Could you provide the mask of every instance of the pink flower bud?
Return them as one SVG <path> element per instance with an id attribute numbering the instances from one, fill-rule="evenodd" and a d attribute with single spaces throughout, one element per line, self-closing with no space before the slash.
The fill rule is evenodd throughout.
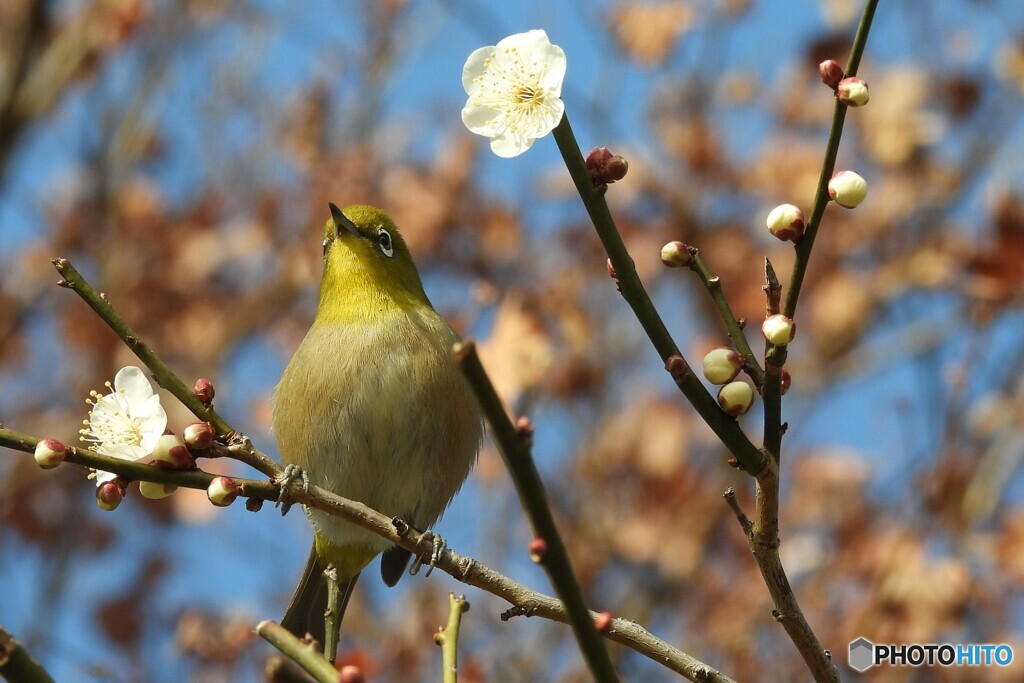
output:
<path id="1" fill-rule="evenodd" d="M 782 367 L 780 375 L 780 385 L 781 395 L 785 395 L 788 391 L 791 385 L 791 376 L 788 370 Z"/>
<path id="2" fill-rule="evenodd" d="M 165 469 L 189 469 L 194 468 L 195 462 L 182 438 L 173 434 L 163 434 L 157 441 L 151 456 L 154 464 L 158 467 Z"/>
<path id="3" fill-rule="evenodd" d="M 795 324 L 793 320 L 781 314 L 775 314 L 765 319 L 762 325 L 762 331 L 766 339 L 773 345 L 785 345 L 790 343 L 795 335 Z"/>
<path id="4" fill-rule="evenodd" d="M 742 358 L 733 348 L 722 347 L 711 350 L 703 357 L 703 372 L 708 381 L 716 385 L 725 384 L 735 379 L 742 367 Z"/>
<path id="5" fill-rule="evenodd" d="M 164 498 L 169 496 L 177 490 L 178 485 L 144 481 L 140 481 L 139 485 L 139 489 L 142 496 L 149 499 L 156 500 Z"/>
<path id="6" fill-rule="evenodd" d="M 805 227 L 804 215 L 797 206 L 790 204 L 782 204 L 773 208 L 766 218 L 766 225 L 770 233 L 779 239 L 785 241 L 794 241 L 802 237 Z"/>
<path id="7" fill-rule="evenodd" d="M 624 178 L 628 170 L 628 162 L 621 156 L 612 154 L 606 147 L 594 147 L 586 158 L 586 164 L 595 185 L 600 186 L 613 183 Z"/>
<path id="8" fill-rule="evenodd" d="M 242 488 L 233 478 L 221 476 L 212 480 L 207 489 L 207 494 L 210 501 L 213 505 L 220 507 L 225 507 L 231 505 L 238 496 Z"/>
<path id="9" fill-rule="evenodd" d="M 537 564 L 541 563 L 545 556 L 548 548 L 547 543 L 543 538 L 534 538 L 529 545 L 529 554 L 531 561 Z"/>
<path id="10" fill-rule="evenodd" d="M 192 450 L 204 450 L 210 447 L 216 434 L 212 426 L 209 422 L 198 422 L 186 426 L 183 432 L 184 441 Z"/>
<path id="11" fill-rule="evenodd" d="M 665 368 L 670 374 L 675 382 L 679 383 L 684 379 L 689 371 L 689 368 L 685 360 L 680 355 L 672 355 L 665 361 Z"/>
<path id="12" fill-rule="evenodd" d="M 97 504 L 102 510 L 109 511 L 115 510 L 120 504 L 124 496 L 124 489 L 117 478 L 102 484 L 97 488 L 96 495 L 96 500 Z"/>
<path id="13" fill-rule="evenodd" d="M 853 77 L 849 77 L 840 81 L 837 88 L 836 95 L 840 102 L 852 107 L 859 107 L 864 105 L 869 101 L 870 97 L 868 87 L 866 82 L 859 78 Z"/>
<path id="14" fill-rule="evenodd" d="M 595 619 L 595 627 L 598 632 L 603 634 L 608 632 L 612 629 L 613 619 L 611 612 L 607 611 L 602 611 Z"/>
<path id="15" fill-rule="evenodd" d="M 365 679 L 360 669 L 353 665 L 345 665 L 340 668 L 339 672 L 338 683 L 365 683 Z"/>
<path id="16" fill-rule="evenodd" d="M 43 469 L 51 469 L 56 467 L 62 463 L 67 453 L 67 447 L 61 442 L 55 439 L 43 439 L 38 442 L 34 451 L 34 457 L 38 466 Z"/>
<path id="17" fill-rule="evenodd" d="M 837 89 L 838 85 L 845 75 L 843 68 L 836 60 L 829 59 L 820 63 L 818 68 L 820 77 L 822 82 L 833 90 Z"/>
<path id="18" fill-rule="evenodd" d="M 194 387 L 193 392 L 205 406 L 210 406 L 215 396 L 215 390 L 212 382 L 205 378 L 200 378 L 196 380 Z"/>
<path id="19" fill-rule="evenodd" d="M 718 397 L 719 404 L 727 414 L 734 417 L 745 414 L 749 410 L 753 403 L 754 399 L 754 392 L 750 385 L 743 381 L 734 381 L 725 385 L 719 390 Z"/>
<path id="20" fill-rule="evenodd" d="M 679 267 L 688 266 L 693 262 L 693 257 L 690 247 L 679 241 L 672 241 L 663 246 L 661 253 L 661 259 L 664 264 L 669 267 Z"/>
<path id="21" fill-rule="evenodd" d="M 829 182 L 828 189 L 830 197 L 838 204 L 846 208 L 855 208 L 866 198 L 868 190 L 866 182 L 863 177 L 853 171 L 845 170 L 835 174 Z"/>
<path id="22" fill-rule="evenodd" d="M 604 177 L 608 183 L 612 183 L 624 178 L 628 171 L 628 162 L 621 156 L 615 155 L 606 163 Z"/>

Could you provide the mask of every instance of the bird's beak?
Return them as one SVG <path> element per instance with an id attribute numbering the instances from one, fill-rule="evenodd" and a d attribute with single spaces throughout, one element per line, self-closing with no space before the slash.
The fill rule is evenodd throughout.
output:
<path id="1" fill-rule="evenodd" d="M 359 236 L 360 234 L 357 228 L 351 220 L 349 220 L 335 204 L 329 202 L 329 205 L 332 217 L 335 224 L 335 230 L 339 232 L 342 227 L 353 236 Z"/>

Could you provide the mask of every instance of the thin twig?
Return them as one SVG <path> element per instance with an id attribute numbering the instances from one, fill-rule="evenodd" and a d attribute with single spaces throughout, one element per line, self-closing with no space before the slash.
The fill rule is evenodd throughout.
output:
<path id="1" fill-rule="evenodd" d="M 828 183 L 833 175 L 846 114 L 848 107 L 837 99 L 821 172 L 813 201 L 813 208 L 803 236 L 795 247 L 796 256 L 783 311 L 787 317 L 794 318 L 811 251 L 823 214 L 829 202 Z M 846 76 L 854 76 L 864 52 L 872 20 L 879 0 L 867 0 L 853 43 L 846 71 Z"/>
<path id="2" fill-rule="evenodd" d="M 472 341 L 458 343 L 454 349 L 455 359 L 472 389 L 491 428 L 492 434 L 505 463 L 536 536 L 546 542 L 546 551 L 541 562 L 557 594 L 565 604 L 579 646 L 589 668 L 598 682 L 618 683 L 618 678 L 604 641 L 597 630 L 549 507 L 544 487 L 532 457 L 528 439 L 519 433 L 509 418 L 499 397 L 481 363 Z"/>
<path id="3" fill-rule="evenodd" d="M 442 649 L 443 683 L 458 683 L 457 665 L 458 659 L 458 641 L 462 615 L 470 609 L 470 605 L 463 595 L 457 596 L 453 593 L 449 593 L 449 616 L 446 626 L 435 634 L 434 640 Z"/>
<path id="4" fill-rule="evenodd" d="M 329 662 L 335 663 L 336 657 L 340 624 L 340 594 L 337 568 L 330 563 L 323 573 L 326 580 L 327 598 L 327 609 L 325 615 L 324 655 Z"/>
<path id="5" fill-rule="evenodd" d="M 735 347 L 745 361 L 744 371 L 750 376 L 756 386 L 760 388 L 764 381 L 764 374 L 746 339 L 742 328 L 736 318 L 726 298 L 722 289 L 720 278 L 711 274 L 701 255 L 697 249 L 691 249 L 692 259 L 690 267 L 699 277 L 711 296 L 729 335 Z"/>
<path id="6" fill-rule="evenodd" d="M 160 386 L 167 390 L 201 420 L 209 422 L 220 436 L 225 437 L 232 448 L 231 455 L 273 479 L 280 474 L 280 467 L 271 459 L 252 447 L 247 438 L 236 433 L 224 419 L 209 405 L 203 403 L 199 398 L 152 350 L 121 317 L 104 295 L 95 290 L 66 258 L 55 258 L 52 263 L 63 278 L 58 284 L 77 293 L 121 339 L 149 369 Z"/>
<path id="7" fill-rule="evenodd" d="M 671 359 L 678 358 L 683 364 L 674 364 L 679 371 L 672 373 L 676 383 L 697 412 L 737 460 L 742 469 L 752 475 L 758 474 L 767 465 L 767 459 L 746 436 L 734 419 L 725 414 L 683 357 L 642 284 L 609 210 L 602 191 L 595 186 L 571 128 L 566 114 L 553 132 L 558 147 L 583 203 L 616 273 L 621 292 L 662 359 L 668 365 Z"/>
<path id="8" fill-rule="evenodd" d="M 565 607 L 557 598 L 534 591 L 473 559 L 446 548 L 437 561 L 436 567 L 461 582 L 495 595 L 529 615 L 568 624 L 569 620 Z M 430 556 L 434 548 L 433 538 L 403 524 L 399 531 L 394 518 L 386 516 L 361 503 L 343 498 L 312 484 L 305 491 L 300 480 L 289 484 L 285 494 L 294 502 L 314 508 L 358 525 L 418 555 Z M 692 681 L 714 683 L 735 683 L 731 678 L 653 635 L 635 622 L 617 618 L 606 637 L 639 653 Z M 205 489 L 216 475 L 202 471 L 165 470 L 145 464 L 109 457 L 81 448 L 70 449 L 65 461 L 79 466 L 103 470 L 134 480 L 169 483 L 188 488 Z M 260 500 L 277 500 L 279 488 L 271 482 L 233 477 L 241 488 L 240 496 Z M 0 427 L 0 445 L 31 454 L 39 438 Z M 598 615 L 590 612 L 591 619 Z"/>
<path id="9" fill-rule="evenodd" d="M 337 683 L 339 674 L 333 665 L 311 644 L 300 640 L 275 621 L 266 620 L 259 623 L 256 628 L 256 633 L 305 670 L 319 683 Z"/>
<path id="10" fill-rule="evenodd" d="M 106 296 L 96 291 L 66 258 L 57 258 L 52 260 L 53 265 L 63 278 L 59 284 L 63 287 L 70 289 L 80 296 L 121 339 L 136 356 L 149 368 L 159 385 L 167 390 L 200 419 L 211 423 L 219 436 L 225 436 L 234 432 L 212 407 L 204 404 L 139 337 L 107 300 Z"/>

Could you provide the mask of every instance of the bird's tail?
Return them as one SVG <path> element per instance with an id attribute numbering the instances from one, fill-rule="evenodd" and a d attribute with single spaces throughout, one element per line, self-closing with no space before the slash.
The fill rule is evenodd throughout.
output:
<path id="1" fill-rule="evenodd" d="M 322 567 L 314 543 L 306 563 L 302 576 L 280 623 L 289 631 L 301 639 L 308 633 L 325 646 L 325 617 L 328 593 Z M 352 577 L 339 586 L 341 593 L 339 603 L 339 615 L 337 619 L 339 627 L 359 575 L 357 571 Z"/>

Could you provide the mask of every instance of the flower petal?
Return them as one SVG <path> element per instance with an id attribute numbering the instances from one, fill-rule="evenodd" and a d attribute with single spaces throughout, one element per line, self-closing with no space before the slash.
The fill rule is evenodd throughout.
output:
<path id="1" fill-rule="evenodd" d="M 479 135 L 491 136 L 497 133 L 497 126 L 495 125 L 500 117 L 500 112 L 490 108 L 469 104 L 462 109 L 462 119 L 465 126 L 472 132 Z"/>
<path id="2" fill-rule="evenodd" d="M 506 134 L 494 136 L 490 142 L 491 149 L 498 157 L 509 158 L 517 156 L 528 150 L 533 144 L 536 138 L 526 138 L 520 135 Z"/>
<path id="3" fill-rule="evenodd" d="M 462 78 L 462 83 L 465 91 L 468 95 L 472 95 L 476 87 L 474 79 L 481 75 L 483 75 L 486 69 L 486 62 L 496 49 L 494 45 L 477 49 L 469 55 L 463 69 Z"/>
<path id="4" fill-rule="evenodd" d="M 167 422 L 167 416 L 165 410 L 160 404 L 158 395 L 153 395 L 144 406 L 145 413 L 137 416 L 142 437 L 140 447 L 147 454 L 151 453 L 157 442 L 165 430 Z"/>
<path id="5" fill-rule="evenodd" d="M 154 394 L 152 385 L 141 369 L 135 366 L 127 366 L 118 371 L 114 380 L 114 387 L 116 391 L 122 394 L 127 401 L 129 406 L 133 406 L 144 401 Z"/>
<path id="6" fill-rule="evenodd" d="M 104 483 L 111 481 L 117 477 L 115 474 L 108 472 L 97 470 L 95 474 L 95 480 L 97 487 L 101 486 Z"/>
<path id="7" fill-rule="evenodd" d="M 539 45 L 551 43 L 544 29 L 536 29 L 528 31 L 510 35 L 499 41 L 495 47 L 499 51 L 506 49 L 515 49 L 519 51 L 524 59 L 528 58 Z"/>
<path id="8" fill-rule="evenodd" d="M 567 66 L 567 60 L 563 49 L 556 45 L 549 44 L 539 47 L 534 57 L 546 65 L 539 81 L 539 86 L 555 97 L 560 97 Z"/>
<path id="9" fill-rule="evenodd" d="M 560 123 L 564 113 L 565 107 L 564 102 L 560 99 L 552 99 L 544 109 L 543 113 L 538 116 L 538 126 L 537 137 L 541 137 L 548 134 Z"/>

